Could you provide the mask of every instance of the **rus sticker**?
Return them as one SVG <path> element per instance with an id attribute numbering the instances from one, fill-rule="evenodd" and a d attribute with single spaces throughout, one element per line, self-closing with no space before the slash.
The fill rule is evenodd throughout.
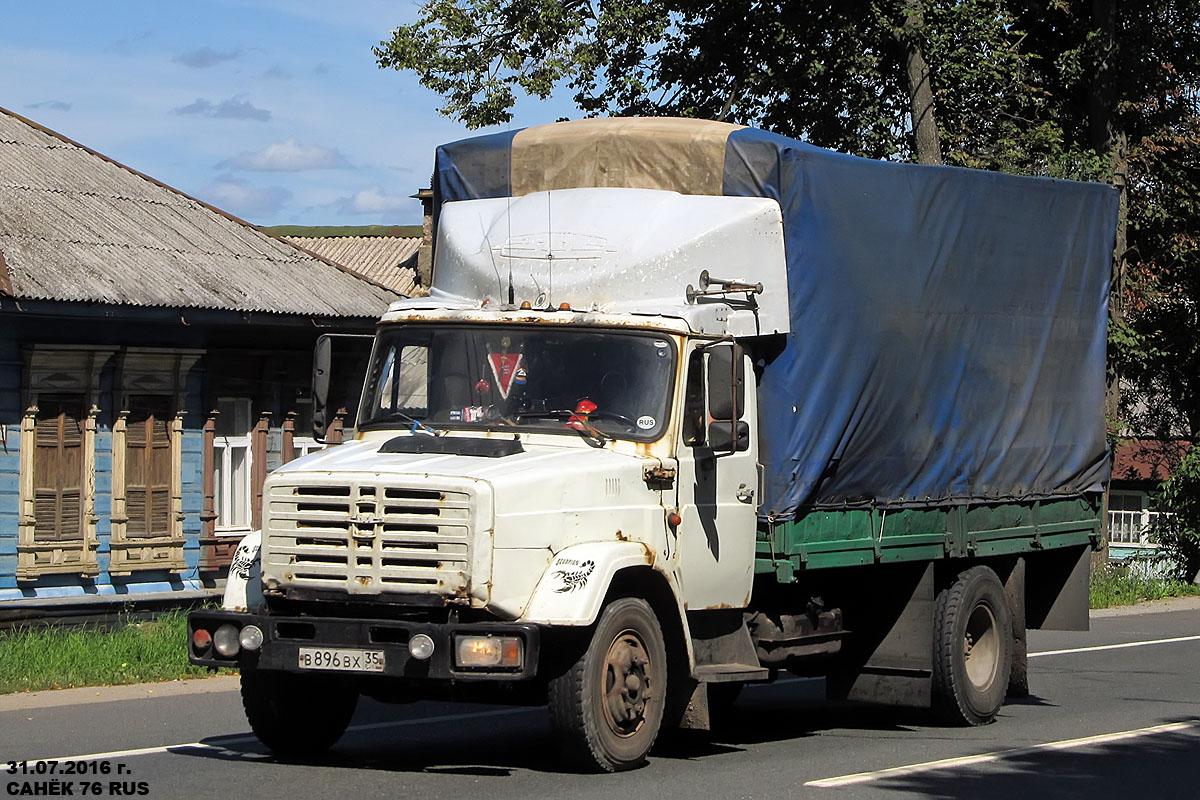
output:
<path id="1" fill-rule="evenodd" d="M 654 428 L 656 424 L 656 420 L 654 417 L 647 415 L 643 415 L 636 420 L 636 424 L 639 429 L 646 430 Z"/>

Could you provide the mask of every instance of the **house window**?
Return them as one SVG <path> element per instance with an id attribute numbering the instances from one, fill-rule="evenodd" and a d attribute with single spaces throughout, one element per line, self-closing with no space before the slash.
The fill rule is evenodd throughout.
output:
<path id="1" fill-rule="evenodd" d="M 252 418 L 250 398 L 219 398 L 215 432 L 213 461 L 214 469 L 214 502 L 216 517 L 217 531 L 244 531 L 249 529 L 251 517 Z"/>
<path id="2" fill-rule="evenodd" d="M 1108 502 L 1109 540 L 1111 544 L 1122 544 L 1140 546 L 1149 546 L 1148 530 L 1152 516 L 1147 507 L 1148 496 L 1144 493 L 1112 491 L 1109 495 Z"/>
<path id="3" fill-rule="evenodd" d="M 24 370 L 18 468 L 17 581 L 33 581 L 50 574 L 70 574 L 94 578 L 98 573 L 95 501 L 96 417 L 100 412 L 99 375 L 114 353 L 112 348 L 62 345 L 48 346 L 34 344 L 23 348 Z"/>
<path id="4" fill-rule="evenodd" d="M 34 542 L 38 544 L 73 542 L 81 542 L 83 538 L 84 430 L 84 395 L 79 393 L 39 395 L 34 437 L 36 449 L 33 468 L 34 498 Z"/>
<path id="5" fill-rule="evenodd" d="M 134 395 L 129 399 L 130 409 L 126 424 L 126 509 L 127 519 L 126 538 L 133 539 L 171 536 L 170 507 L 171 443 L 169 430 L 170 410 L 170 396 Z"/>

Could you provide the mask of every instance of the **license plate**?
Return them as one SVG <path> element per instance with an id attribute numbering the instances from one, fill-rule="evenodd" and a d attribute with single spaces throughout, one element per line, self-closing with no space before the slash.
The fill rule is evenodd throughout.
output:
<path id="1" fill-rule="evenodd" d="M 353 649 L 317 648 L 299 648 L 298 665 L 300 669 L 335 670 L 369 672 L 383 672 L 385 667 L 385 656 L 384 651 Z"/>

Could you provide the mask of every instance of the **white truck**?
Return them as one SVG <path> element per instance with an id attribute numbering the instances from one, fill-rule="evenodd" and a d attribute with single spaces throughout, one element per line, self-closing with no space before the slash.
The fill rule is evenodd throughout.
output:
<path id="1" fill-rule="evenodd" d="M 189 655 L 194 664 L 240 667 L 245 709 L 255 734 L 276 753 L 324 751 L 342 736 L 361 694 L 395 702 L 427 698 L 547 704 L 565 756 L 588 767 L 613 772 L 642 764 L 663 725 L 707 728 L 710 703 L 727 702 L 745 682 L 772 680 L 780 669 L 826 677 L 831 696 L 934 708 L 952 723 L 983 724 L 994 719 L 1007 692 L 1023 692 L 1025 627 L 1086 626 L 1087 557 L 1099 534 L 1100 491 L 1108 475 L 1102 413 L 1107 269 L 1116 198 L 1108 187 L 856 160 L 751 129 L 687 120 L 588 120 L 455 143 L 439 149 L 433 287 L 429 296 L 395 302 L 380 322 L 349 441 L 289 463 L 267 477 L 262 528 L 238 546 L 222 609 L 191 613 Z M 329 376 L 329 350 L 320 348 L 314 371 Z"/>

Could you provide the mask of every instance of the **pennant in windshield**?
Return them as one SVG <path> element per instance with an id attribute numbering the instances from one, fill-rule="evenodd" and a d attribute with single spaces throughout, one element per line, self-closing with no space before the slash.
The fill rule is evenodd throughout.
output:
<path id="1" fill-rule="evenodd" d="M 517 381 L 518 385 L 524 383 L 524 370 L 521 368 L 523 353 L 489 353 L 488 358 L 496 383 L 496 387 L 500 392 L 502 399 L 507 399 L 515 379 L 519 371 L 522 379 Z"/>

